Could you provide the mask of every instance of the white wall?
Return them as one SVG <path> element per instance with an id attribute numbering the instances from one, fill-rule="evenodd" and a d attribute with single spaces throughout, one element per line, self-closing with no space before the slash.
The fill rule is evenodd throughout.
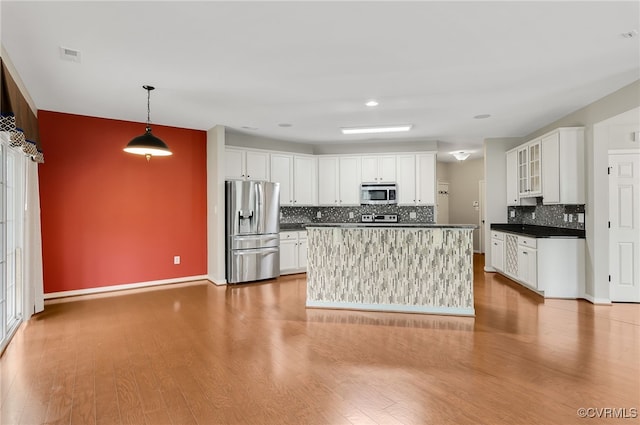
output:
<path id="1" fill-rule="evenodd" d="M 207 145 L 206 149 L 207 155 L 207 241 L 208 279 L 216 284 L 225 284 L 225 235 L 224 184 L 225 180 L 224 173 L 225 169 L 224 162 L 225 130 L 224 126 L 217 126 L 207 131 Z"/>
<path id="2" fill-rule="evenodd" d="M 453 163 L 447 162 L 443 162 L 440 161 L 436 162 L 436 177 L 437 181 L 447 182 L 448 184 L 449 180 L 449 171 L 450 165 Z"/>
<path id="3" fill-rule="evenodd" d="M 313 154 L 313 145 L 268 138 L 239 132 L 228 129 L 225 130 L 225 144 L 229 146 L 235 146 L 249 148 L 261 149 L 290 152 L 294 153 Z"/>
<path id="4" fill-rule="evenodd" d="M 484 204 L 486 221 L 484 238 L 485 242 L 490 240 L 490 225 L 493 223 L 507 223 L 506 188 L 506 163 L 505 152 L 523 142 L 523 138 L 490 138 L 484 140 L 484 169 L 485 191 L 485 200 Z M 491 253 L 489 248 L 485 252 L 485 271 L 495 271 L 491 266 Z"/>

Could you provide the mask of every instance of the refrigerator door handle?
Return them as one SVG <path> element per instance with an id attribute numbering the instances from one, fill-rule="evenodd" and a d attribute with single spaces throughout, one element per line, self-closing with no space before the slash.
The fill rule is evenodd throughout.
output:
<path id="1" fill-rule="evenodd" d="M 262 192 L 263 187 L 262 184 L 254 184 L 255 192 L 255 201 L 256 199 L 255 205 L 259 219 L 256 224 L 257 228 L 257 233 L 264 233 L 264 227 L 261 222 L 264 220 L 263 201 L 264 195 Z"/>
<path id="2" fill-rule="evenodd" d="M 279 239 L 279 234 L 270 235 L 260 234 L 258 235 L 248 235 L 234 236 L 233 239 L 239 241 L 261 240 L 268 240 Z"/>
<path id="3" fill-rule="evenodd" d="M 279 248 L 266 248 L 264 249 L 256 249 L 240 250 L 236 250 L 232 251 L 234 256 L 235 255 L 254 255 L 259 254 L 272 253 L 279 252 Z"/>

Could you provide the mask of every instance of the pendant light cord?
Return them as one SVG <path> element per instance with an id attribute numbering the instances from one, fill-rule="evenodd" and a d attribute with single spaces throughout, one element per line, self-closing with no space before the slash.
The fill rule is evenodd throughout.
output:
<path id="1" fill-rule="evenodd" d="M 150 117 L 150 93 L 152 89 L 153 91 L 155 87 L 147 85 L 144 85 L 143 88 L 148 91 L 147 92 L 147 120 L 146 131 L 150 133 L 151 129 L 150 124 L 151 124 Z"/>
<path id="2" fill-rule="evenodd" d="M 148 113 L 147 118 L 147 126 L 150 127 L 150 89 L 147 89 L 148 94 L 147 109 Z"/>

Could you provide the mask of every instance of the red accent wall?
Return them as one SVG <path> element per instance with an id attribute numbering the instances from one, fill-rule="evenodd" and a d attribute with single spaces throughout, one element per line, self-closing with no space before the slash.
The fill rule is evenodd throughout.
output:
<path id="1" fill-rule="evenodd" d="M 174 155 L 167 157 L 153 157 L 149 163 L 144 157 L 122 152 L 128 141 L 144 132 L 145 124 L 44 111 L 38 111 L 38 120 L 41 141 L 46 161 L 39 167 L 44 277 L 44 292 L 49 293 L 207 274 L 206 187 L 206 132 L 155 125 L 152 132 L 167 143 Z M 172 264 L 174 255 L 181 255 L 181 265 Z"/>

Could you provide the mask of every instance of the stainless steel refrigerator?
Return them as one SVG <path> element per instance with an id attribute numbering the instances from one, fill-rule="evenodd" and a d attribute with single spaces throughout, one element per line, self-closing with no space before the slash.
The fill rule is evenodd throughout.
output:
<path id="1" fill-rule="evenodd" d="M 274 183 L 263 181 L 249 181 L 231 180 L 225 182 L 226 228 L 226 281 L 231 284 L 273 278 L 280 275 L 279 230 L 279 215 L 280 211 L 279 198 L 279 183 Z"/>

